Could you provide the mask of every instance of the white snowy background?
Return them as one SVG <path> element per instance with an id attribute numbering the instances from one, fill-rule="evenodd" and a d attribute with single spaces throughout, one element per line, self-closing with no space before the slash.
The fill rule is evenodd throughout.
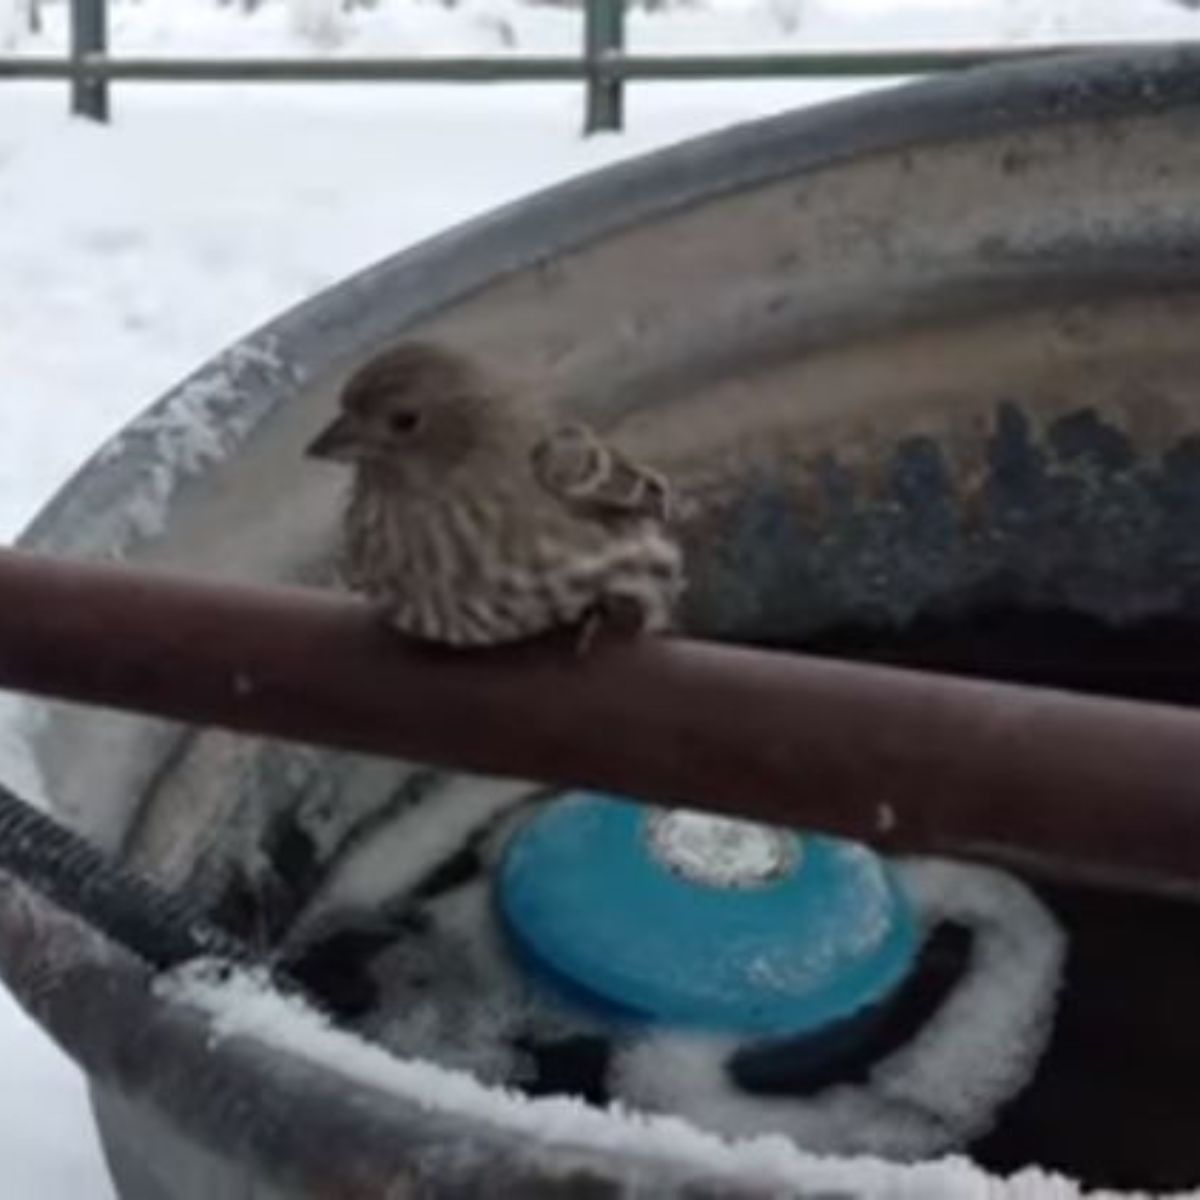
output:
<path id="1" fill-rule="evenodd" d="M 10 538 L 96 445 L 198 363 L 282 309 L 374 260 L 481 211 L 573 174 L 715 127 L 879 84 L 752 82 L 634 85 L 628 99 L 628 134 L 582 140 L 580 85 L 117 86 L 114 124 L 103 128 L 68 119 L 63 84 L 0 83 L 0 537 Z M 1168 0 L 677 0 L 631 15 L 631 47 L 679 52 L 777 48 L 1009 43 L 1074 39 L 1189 38 L 1200 36 L 1200 13 Z M 387 0 L 344 14 L 341 0 L 263 0 L 251 15 L 235 0 L 112 0 L 113 49 L 148 54 L 395 54 L 575 53 L 580 39 L 580 13 L 569 7 L 508 0 Z M 0 991 L 0 1193 L 8 1200 L 108 1200 L 112 1196 L 77 1071 Z M 27 28 L 31 0 L 0 0 L 0 53 L 60 54 L 65 43 L 65 0 L 41 0 L 42 32 Z"/>

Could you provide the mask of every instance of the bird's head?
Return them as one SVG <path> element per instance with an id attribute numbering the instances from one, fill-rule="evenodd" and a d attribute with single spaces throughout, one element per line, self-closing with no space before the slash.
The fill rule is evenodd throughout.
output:
<path id="1" fill-rule="evenodd" d="M 400 476 L 437 476 L 471 459 L 482 449 L 502 445 L 520 419 L 510 396 L 470 360 L 452 350 L 424 342 L 405 342 L 379 355 L 354 372 L 342 390 L 337 417 L 306 447 L 308 457 L 348 463 Z"/>

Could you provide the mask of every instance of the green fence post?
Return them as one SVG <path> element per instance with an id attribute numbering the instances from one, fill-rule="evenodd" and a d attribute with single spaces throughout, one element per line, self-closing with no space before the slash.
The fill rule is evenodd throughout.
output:
<path id="1" fill-rule="evenodd" d="M 608 69 L 606 59 L 614 52 L 620 53 L 624 48 L 624 0 L 585 0 L 585 26 L 584 49 L 587 70 L 585 135 L 600 131 L 620 131 L 623 126 L 623 80 Z"/>
<path id="2" fill-rule="evenodd" d="M 85 55 L 104 55 L 107 45 L 107 0 L 71 0 L 71 26 L 70 49 L 74 68 L 71 86 L 71 109 L 74 114 L 100 122 L 107 122 L 109 115 L 109 85 L 107 79 L 86 73 L 84 69 Z"/>

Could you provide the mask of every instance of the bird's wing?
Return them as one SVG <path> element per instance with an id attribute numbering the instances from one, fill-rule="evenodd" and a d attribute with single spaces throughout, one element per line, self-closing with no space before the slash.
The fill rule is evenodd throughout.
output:
<path id="1" fill-rule="evenodd" d="M 629 460 L 581 425 L 567 425 L 554 430 L 535 445 L 531 455 L 534 474 L 543 488 L 579 513 L 601 519 L 605 517 L 646 517 L 667 521 L 670 516 L 670 490 L 666 480 L 656 472 Z"/>

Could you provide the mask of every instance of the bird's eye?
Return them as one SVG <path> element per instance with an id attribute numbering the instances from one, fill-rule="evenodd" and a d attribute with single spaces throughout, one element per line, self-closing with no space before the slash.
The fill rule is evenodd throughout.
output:
<path id="1" fill-rule="evenodd" d="M 387 422 L 389 430 L 396 434 L 405 434 L 413 431 L 418 426 L 420 419 L 418 413 L 408 410 L 401 410 L 390 413 Z"/>

